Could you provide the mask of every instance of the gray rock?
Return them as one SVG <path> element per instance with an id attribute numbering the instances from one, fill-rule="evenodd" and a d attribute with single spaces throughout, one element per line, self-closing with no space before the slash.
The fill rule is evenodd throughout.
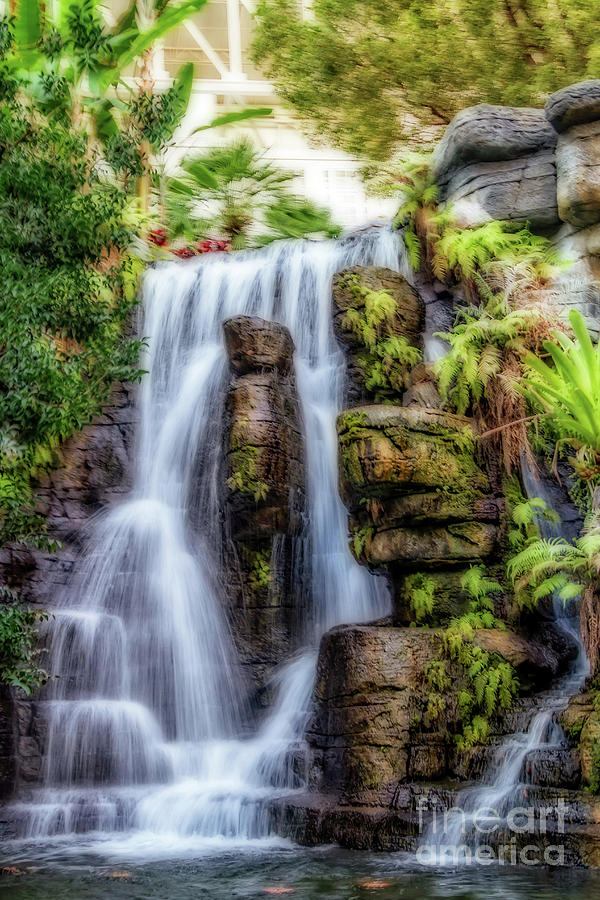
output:
<path id="1" fill-rule="evenodd" d="M 559 135 L 556 152 L 558 212 L 562 221 L 570 223 L 578 227 L 585 227 L 600 222 L 600 120 L 574 126 Z"/>
<path id="2" fill-rule="evenodd" d="M 556 92 L 550 96 L 545 105 L 545 115 L 557 132 L 561 133 L 574 126 L 591 122 L 600 118 L 600 79 L 593 79 L 584 81 L 571 85 Z"/>
<path id="3" fill-rule="evenodd" d="M 557 206 L 556 191 L 556 171 L 553 150 L 545 150 L 513 160 L 473 163 L 454 171 L 446 182 L 441 185 L 441 199 L 451 205 L 454 217 L 462 227 L 477 227 L 493 219 L 529 224 L 534 229 L 548 229 L 560 225 Z"/>
<path id="4" fill-rule="evenodd" d="M 530 108 L 517 108 L 483 104 L 463 110 L 457 114 L 448 127 L 434 154 L 433 173 L 436 182 L 444 184 L 453 171 L 473 163 L 496 162 L 516 159 L 543 151 L 552 151 L 556 144 L 557 136 L 542 110 Z"/>

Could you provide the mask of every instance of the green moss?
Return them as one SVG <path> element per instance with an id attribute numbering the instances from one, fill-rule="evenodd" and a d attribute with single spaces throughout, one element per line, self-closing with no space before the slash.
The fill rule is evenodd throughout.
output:
<path id="1" fill-rule="evenodd" d="M 592 740 L 591 749 L 591 757 L 592 769 L 589 777 L 589 781 L 588 785 L 590 792 L 596 794 L 600 793 L 600 739 L 596 737 Z"/>
<path id="2" fill-rule="evenodd" d="M 259 479 L 257 472 L 257 463 L 259 456 L 259 448 L 252 446 L 247 446 L 242 449 L 234 450 L 230 456 L 231 474 L 226 483 L 232 492 L 238 492 L 252 496 L 257 503 L 266 499 L 269 489 L 268 485 Z"/>

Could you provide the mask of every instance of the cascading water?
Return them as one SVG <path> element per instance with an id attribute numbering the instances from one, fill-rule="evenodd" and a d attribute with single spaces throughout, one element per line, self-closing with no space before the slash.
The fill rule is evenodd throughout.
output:
<path id="1" fill-rule="evenodd" d="M 143 332 L 150 339 L 141 398 L 135 484 L 131 496 L 97 522 L 73 584 L 59 603 L 50 636 L 53 679 L 38 707 L 45 708 L 48 732 L 43 785 L 13 806 L 25 837 L 129 831 L 156 845 L 157 836 L 250 839 L 269 835 L 267 802 L 275 793 L 299 787 L 288 748 L 302 736 L 314 674 L 314 646 L 321 633 L 337 623 L 364 621 L 386 612 L 386 586 L 356 563 L 348 550 L 346 511 L 338 494 L 336 418 L 343 400 L 345 368 L 331 325 L 331 284 L 333 273 L 356 263 L 401 267 L 397 238 L 389 229 L 375 229 L 335 242 L 283 242 L 264 250 L 157 266 L 145 279 Z M 221 323 L 242 313 L 280 322 L 289 327 L 296 346 L 296 375 L 305 426 L 308 482 L 307 544 L 310 548 L 304 587 L 316 612 L 315 635 L 306 652 L 287 664 L 280 673 L 277 700 L 265 724 L 254 737 L 240 739 L 242 704 L 237 663 L 225 616 L 226 600 L 220 580 L 221 495 L 219 477 L 223 399 L 228 378 Z"/>
<path id="2" fill-rule="evenodd" d="M 577 649 L 577 654 L 568 676 L 559 681 L 554 688 L 536 697 L 535 706 L 524 731 L 508 735 L 495 751 L 480 784 L 466 788 L 459 793 L 454 809 L 446 813 L 443 828 L 439 829 L 439 816 L 435 816 L 433 823 L 426 831 L 421 842 L 422 858 L 437 864 L 454 863 L 460 859 L 473 859 L 478 847 L 485 846 L 490 833 L 506 834 L 507 817 L 511 810 L 528 806 L 527 799 L 530 785 L 528 760 L 538 751 L 553 751 L 565 746 L 565 734 L 556 720 L 571 698 L 580 688 L 589 673 L 589 666 L 581 640 L 575 605 L 566 606 L 555 594 L 552 599 L 553 616 L 556 626 Z M 523 483 L 528 499 L 539 497 L 545 501 L 548 508 L 552 508 L 551 498 L 538 474 L 523 454 L 521 465 Z M 560 536 L 560 526 L 540 517 L 538 524 L 542 536 L 547 539 Z"/>

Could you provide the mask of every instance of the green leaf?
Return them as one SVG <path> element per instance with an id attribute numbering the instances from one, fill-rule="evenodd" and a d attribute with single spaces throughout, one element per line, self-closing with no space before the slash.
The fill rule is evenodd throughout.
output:
<path id="1" fill-rule="evenodd" d="M 17 0 L 17 4 L 14 25 L 14 35 L 17 48 L 30 48 L 35 47 L 42 34 L 41 23 L 41 12 L 38 0 Z"/>
<path id="2" fill-rule="evenodd" d="M 252 109 L 248 108 L 239 112 L 232 112 L 224 114 L 216 118 L 209 124 L 195 129 L 192 134 L 250 119 L 262 117 L 266 117 L 272 114 L 273 110 L 270 108 L 262 108 Z"/>
<path id="3" fill-rule="evenodd" d="M 179 5 L 166 7 L 154 25 L 145 31 L 140 33 L 118 57 L 115 68 L 104 75 L 101 84 L 103 90 L 107 89 L 109 85 L 120 80 L 123 70 L 141 56 L 146 50 L 189 17 L 203 8 L 209 0 L 186 0 Z"/>

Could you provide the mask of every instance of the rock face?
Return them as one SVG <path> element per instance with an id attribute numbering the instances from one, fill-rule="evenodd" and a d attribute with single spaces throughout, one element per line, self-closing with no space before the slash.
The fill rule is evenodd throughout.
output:
<path id="1" fill-rule="evenodd" d="M 427 744 L 418 744 L 414 737 L 414 723 L 420 714 L 424 693 L 424 671 L 439 649 L 430 632 L 419 629 L 402 629 L 373 626 L 349 626 L 335 629 L 324 636 L 320 649 L 315 693 L 316 714 L 308 737 L 315 761 L 314 786 L 324 794 L 335 794 L 341 803 L 389 806 L 399 785 L 409 778 L 442 777 L 447 767 L 447 751 L 444 736 L 434 733 L 427 737 Z"/>
<path id="2" fill-rule="evenodd" d="M 533 231 L 550 236 L 568 267 L 557 275 L 545 298 L 566 315 L 573 306 L 581 310 L 595 334 L 600 316 L 600 80 L 591 80 L 569 86 L 550 96 L 544 110 L 480 105 L 461 111 L 450 124 L 434 153 L 432 173 L 438 185 L 440 200 L 452 207 L 453 215 L 460 225 L 475 228 L 494 218 L 529 225 Z"/>
<path id="3" fill-rule="evenodd" d="M 413 572 L 433 572 L 439 583 L 439 611 L 442 621 L 457 611 L 455 600 L 460 593 L 459 575 L 469 564 L 482 561 L 493 553 L 499 537 L 499 505 L 491 491 L 488 478 L 473 458 L 473 433 L 470 420 L 437 410 L 376 405 L 357 407 L 341 415 L 337 421 L 340 446 L 342 494 L 350 510 L 354 552 L 361 561 L 376 567 L 385 566 L 391 575 L 395 594 L 395 617 L 398 624 L 410 624 L 410 613 L 406 577 Z"/>
<path id="4" fill-rule="evenodd" d="M 532 227 L 545 229 L 559 226 L 556 192 L 556 173 L 554 155 L 557 136 L 542 110 L 494 106 L 483 104 L 461 111 L 451 122 L 434 154 L 433 175 L 440 188 L 440 199 L 449 202 L 458 221 L 464 225 L 479 225 L 492 219 L 496 219 L 530 223 Z"/>
<path id="5" fill-rule="evenodd" d="M 293 577 L 294 568 L 301 561 L 305 484 L 302 426 L 293 370 L 294 345 L 287 328 L 256 318 L 241 316 L 228 320 L 224 326 L 226 346 L 233 374 L 227 397 L 228 422 L 226 487 L 228 512 L 228 527 L 235 549 L 232 569 L 238 573 L 233 612 L 233 629 L 243 663 L 250 675 L 254 686 L 253 703 L 264 704 L 268 699 L 264 692 L 271 671 L 291 650 L 298 632 L 299 603 Z"/>
<path id="6" fill-rule="evenodd" d="M 348 379 L 348 397 L 351 402 L 363 402 L 377 392 L 383 392 L 381 387 L 370 389 L 366 386 L 369 370 L 379 362 L 377 356 L 369 352 L 355 331 L 349 325 L 347 319 L 349 310 L 362 313 L 364 308 L 360 295 L 351 286 L 357 283 L 373 292 L 386 291 L 391 296 L 394 306 L 394 313 L 382 325 L 382 337 L 398 336 L 406 339 L 411 346 L 422 349 L 425 311 L 423 301 L 417 292 L 400 273 L 385 268 L 372 266 L 355 266 L 336 274 L 333 283 L 333 317 L 335 334 L 346 352 Z"/>

